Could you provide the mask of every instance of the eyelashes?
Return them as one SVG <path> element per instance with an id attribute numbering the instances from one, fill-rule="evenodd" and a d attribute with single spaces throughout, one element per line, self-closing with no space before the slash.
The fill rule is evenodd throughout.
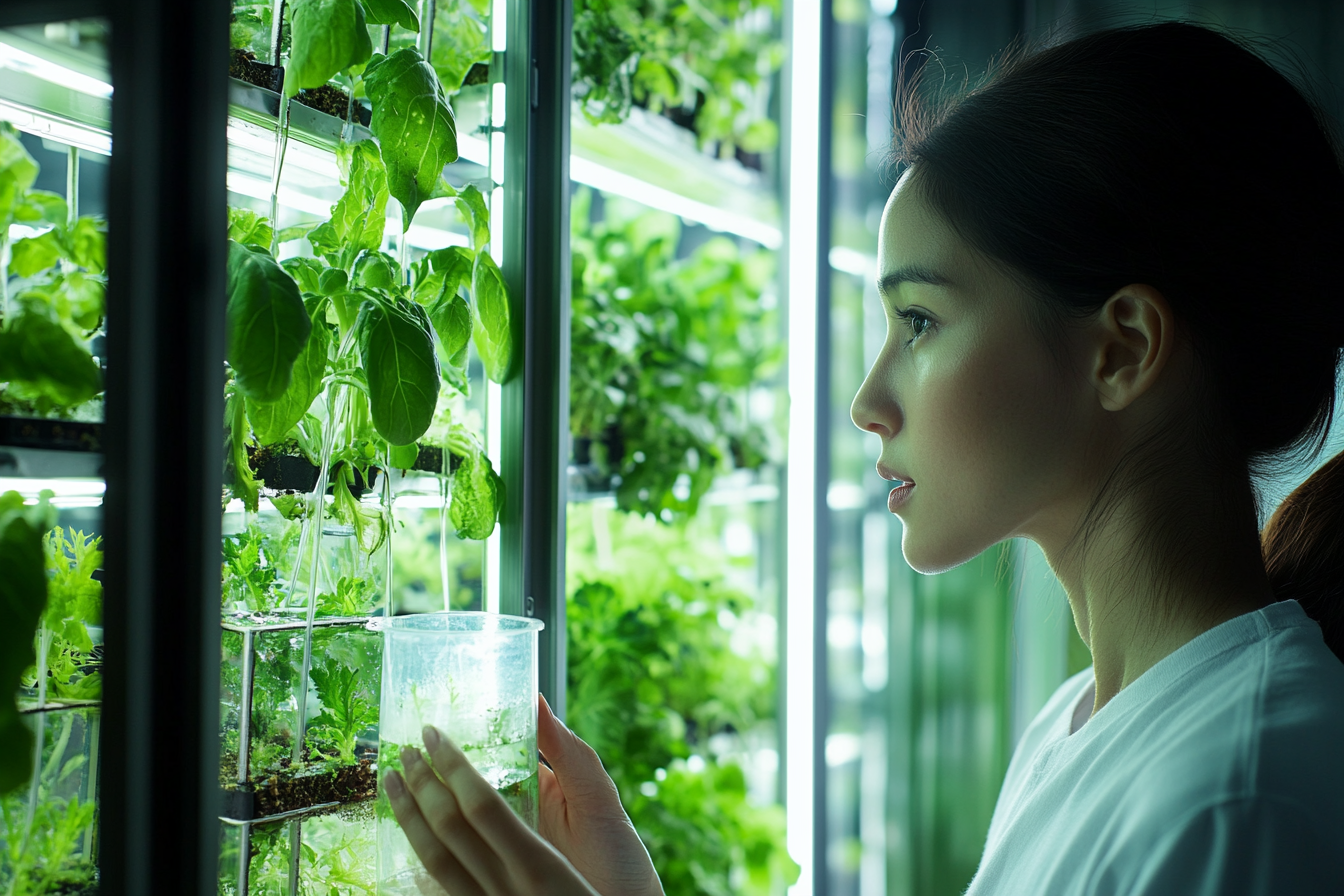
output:
<path id="1" fill-rule="evenodd" d="M 905 341 L 904 345 L 909 346 L 932 327 L 933 321 L 925 314 L 915 309 L 907 309 L 903 310 L 893 309 L 893 313 L 900 319 L 910 332 L 910 338 Z"/>

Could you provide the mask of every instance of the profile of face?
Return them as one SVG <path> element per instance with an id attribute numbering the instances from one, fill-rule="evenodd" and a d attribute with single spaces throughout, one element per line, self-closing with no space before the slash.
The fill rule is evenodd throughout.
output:
<path id="1" fill-rule="evenodd" d="M 1071 358 L 1056 359 L 1034 326 L 1028 312 L 1035 298 L 1001 266 L 965 242 L 922 198 L 915 168 L 902 177 L 886 206 L 880 228 L 878 260 L 879 289 L 887 319 L 886 341 L 854 400 L 850 414 L 856 425 L 882 439 L 878 471 L 886 478 L 914 482 L 913 488 L 892 490 L 891 509 L 903 521 L 903 554 L 912 568 L 930 575 L 959 565 L 1006 538 L 1022 535 L 1034 538 L 1066 527 L 1096 470 L 1086 462 L 1099 437 L 1096 395 L 1086 376 L 1074 375 Z"/>

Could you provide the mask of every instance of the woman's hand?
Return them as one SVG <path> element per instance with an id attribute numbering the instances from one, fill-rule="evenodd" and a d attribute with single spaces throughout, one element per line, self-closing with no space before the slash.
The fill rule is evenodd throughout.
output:
<path id="1" fill-rule="evenodd" d="M 557 850 L 526 826 L 496 791 L 479 775 L 461 751 L 433 727 L 425 727 L 423 735 L 433 769 L 418 750 L 407 748 L 402 753 L 405 777 L 392 770 L 384 779 L 385 788 L 398 822 L 432 879 L 454 896 L 596 896 L 595 891 Z"/>
<path id="2" fill-rule="evenodd" d="M 540 767 L 540 831 L 603 896 L 663 896 L 663 890 L 647 851 L 622 806 L 618 791 L 595 752 L 554 716 L 544 698 L 539 698 L 538 746 L 550 768 Z"/>

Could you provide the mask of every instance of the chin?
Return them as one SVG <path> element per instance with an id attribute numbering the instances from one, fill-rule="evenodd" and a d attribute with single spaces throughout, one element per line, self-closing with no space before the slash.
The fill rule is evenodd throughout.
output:
<path id="1" fill-rule="evenodd" d="M 955 538 L 921 538 L 908 524 L 903 527 L 902 540 L 902 553 L 907 564 L 918 573 L 925 575 L 934 575 L 945 572 L 964 564 L 998 542 L 982 543 L 978 540 L 969 541 Z"/>

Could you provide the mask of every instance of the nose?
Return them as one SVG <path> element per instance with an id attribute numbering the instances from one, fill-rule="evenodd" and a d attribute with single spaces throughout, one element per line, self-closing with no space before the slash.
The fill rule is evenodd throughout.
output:
<path id="1" fill-rule="evenodd" d="M 895 436 L 902 426 L 902 413 L 894 391 L 883 374 L 880 356 L 867 374 L 851 405 L 851 419 L 859 429 L 877 434 L 885 441 Z"/>

